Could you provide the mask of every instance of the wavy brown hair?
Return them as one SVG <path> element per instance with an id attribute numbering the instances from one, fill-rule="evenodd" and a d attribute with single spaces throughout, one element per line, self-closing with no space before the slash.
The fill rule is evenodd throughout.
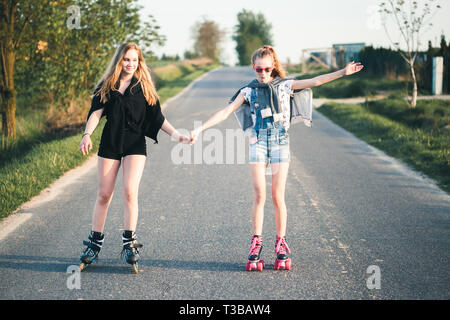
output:
<path id="1" fill-rule="evenodd" d="M 150 75 L 150 70 L 146 64 L 141 50 L 134 42 L 130 42 L 119 45 L 107 69 L 97 84 L 96 88 L 101 87 L 95 94 L 101 96 L 101 102 L 104 103 L 108 101 L 107 94 L 110 91 L 119 91 L 115 87 L 115 85 L 119 79 L 122 71 L 122 62 L 125 55 L 129 50 L 133 49 L 137 51 L 138 55 L 138 66 L 134 74 L 137 79 L 137 83 L 130 88 L 130 92 L 136 85 L 140 84 L 145 98 L 149 105 L 155 105 L 158 99 L 158 96 Z"/>
<path id="2" fill-rule="evenodd" d="M 260 58 L 264 58 L 266 56 L 271 56 L 273 60 L 274 65 L 274 69 L 272 70 L 271 77 L 274 78 L 278 76 L 278 77 L 285 78 L 286 74 L 284 69 L 279 61 L 276 53 L 273 47 L 267 45 L 254 51 L 251 62 L 255 64 L 256 59 Z"/>

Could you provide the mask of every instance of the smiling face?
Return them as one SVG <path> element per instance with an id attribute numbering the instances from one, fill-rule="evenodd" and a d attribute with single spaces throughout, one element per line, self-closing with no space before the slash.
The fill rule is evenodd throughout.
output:
<path id="1" fill-rule="evenodd" d="M 261 83 L 269 83 L 273 79 L 271 75 L 274 65 L 273 58 L 269 55 L 267 55 L 261 58 L 257 58 L 254 62 L 253 67 L 255 71 L 257 78 L 257 80 Z"/>
<path id="2" fill-rule="evenodd" d="M 122 61 L 122 73 L 124 74 L 133 75 L 136 70 L 138 66 L 139 62 L 139 58 L 137 50 L 133 49 L 129 49 L 125 54 Z"/>

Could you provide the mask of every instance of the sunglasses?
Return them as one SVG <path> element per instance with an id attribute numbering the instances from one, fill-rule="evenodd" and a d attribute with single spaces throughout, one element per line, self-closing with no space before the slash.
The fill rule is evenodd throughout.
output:
<path id="1" fill-rule="evenodd" d="M 273 67 L 269 67 L 263 68 L 257 67 L 255 68 L 254 66 L 254 70 L 258 73 L 262 73 L 264 71 L 266 73 L 270 73 L 273 69 Z"/>

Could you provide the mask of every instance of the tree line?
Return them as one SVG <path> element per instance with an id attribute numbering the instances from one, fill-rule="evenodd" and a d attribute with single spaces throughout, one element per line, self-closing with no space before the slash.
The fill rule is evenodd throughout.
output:
<path id="1" fill-rule="evenodd" d="M 389 48 L 375 48 L 372 46 L 367 46 L 360 51 L 360 59 L 365 68 L 365 73 L 377 77 L 384 77 L 394 79 L 401 79 L 410 80 L 410 71 L 409 67 L 405 62 L 403 58 L 399 55 L 397 50 L 393 50 Z M 432 65 L 433 57 L 439 56 L 443 57 L 444 70 L 443 75 L 443 92 L 450 93 L 450 83 L 449 79 L 450 73 L 450 41 L 446 42 L 445 35 L 441 35 L 440 46 L 436 48 L 432 46 L 431 41 L 428 41 L 428 49 L 422 52 L 418 52 L 415 64 L 415 67 L 418 87 L 423 91 L 427 92 L 431 92 L 432 86 Z"/>

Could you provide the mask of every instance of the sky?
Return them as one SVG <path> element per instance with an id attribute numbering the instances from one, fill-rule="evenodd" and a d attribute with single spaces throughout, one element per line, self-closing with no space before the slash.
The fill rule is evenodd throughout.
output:
<path id="1" fill-rule="evenodd" d="M 237 23 L 237 13 L 243 9 L 249 10 L 255 13 L 262 13 L 272 25 L 273 45 L 281 61 L 286 62 L 288 58 L 293 63 L 299 63 L 303 49 L 331 47 L 334 43 L 349 43 L 360 42 L 377 47 L 392 47 L 376 11 L 381 0 L 227 0 L 223 1 L 201 0 L 180 1 L 172 0 L 157 1 L 151 0 L 137 0 L 142 7 L 141 14 L 144 21 L 149 14 L 153 15 L 160 27 L 160 32 L 168 38 L 165 45 L 154 50 L 159 57 L 163 54 L 183 56 L 186 49 L 191 50 L 194 42 L 191 29 L 196 22 L 206 19 L 215 21 L 226 34 L 223 44 L 222 59 L 226 64 L 234 65 L 237 61 L 237 56 L 235 50 L 235 42 L 231 39 L 234 27 Z M 430 39 L 434 46 L 439 46 L 441 33 L 445 35 L 447 43 L 450 39 L 450 0 L 435 0 L 441 7 L 433 17 L 433 24 L 423 36 L 420 49 L 426 50 Z M 389 20 L 387 26 L 393 40 L 399 40 L 398 28 Z M 418 0 L 422 6 L 425 0 Z"/>

